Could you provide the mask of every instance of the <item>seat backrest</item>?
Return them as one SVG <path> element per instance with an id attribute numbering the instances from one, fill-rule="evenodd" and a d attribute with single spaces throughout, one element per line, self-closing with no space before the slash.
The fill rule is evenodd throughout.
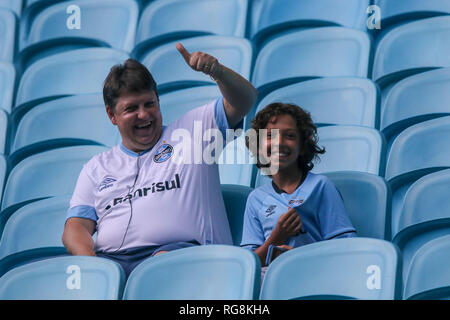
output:
<path id="1" fill-rule="evenodd" d="M 427 243 L 417 251 L 412 260 L 405 287 L 404 294 L 404 299 L 422 300 L 426 299 L 435 300 L 441 299 L 448 300 L 450 296 L 450 270 L 447 262 L 450 262 L 450 235 L 446 235 L 435 239 Z"/>
<path id="2" fill-rule="evenodd" d="M 16 73 L 13 65 L 9 63 L 3 62 L 0 61 L 0 108 L 10 113 L 12 104 L 14 88 Z"/>
<path id="3" fill-rule="evenodd" d="M 21 50 L 44 41 L 51 40 L 60 40 L 66 38 L 73 38 L 98 40 L 113 48 L 130 52 L 134 46 L 137 25 L 139 12 L 138 3 L 134 0 L 124 0 L 120 1 L 112 0 L 93 1 L 87 0 L 76 0 L 69 3 L 63 2 L 53 4 L 39 11 L 36 15 L 28 17 L 28 25 L 22 27 L 19 44 Z M 79 10 L 80 22 L 79 28 L 74 23 L 74 28 L 70 24 L 77 20 L 71 17 L 77 10 Z"/>
<path id="4" fill-rule="evenodd" d="M 147 55 L 143 56 L 140 60 L 150 71 L 154 77 L 160 91 L 178 89 L 201 84 L 208 84 L 215 83 L 210 77 L 200 72 L 196 72 L 189 67 L 176 48 L 176 42 L 172 42 L 160 46 L 150 51 Z M 249 80 L 252 60 L 252 47 L 249 41 L 243 38 L 238 38 L 218 36 L 203 36 L 193 38 L 185 39 L 181 42 L 188 52 L 192 53 L 198 51 L 204 52 L 215 57 L 224 65 L 238 73 Z"/>
<path id="5" fill-rule="evenodd" d="M 450 51 L 450 16 L 442 16 L 421 20 L 405 24 L 393 29 L 382 37 L 377 46 L 374 62 L 372 77 L 382 87 L 416 73 L 440 67 L 450 67 L 450 55 L 446 54 Z"/>
<path id="6" fill-rule="evenodd" d="M 17 210 L 7 221 L 4 227 L 0 243 L 0 259 L 10 254 L 31 249 L 47 247 L 63 247 L 62 236 L 66 217 L 66 213 L 69 207 L 70 196 L 61 196 L 34 202 L 24 206 Z"/>
<path id="7" fill-rule="evenodd" d="M 274 299 L 278 300 L 297 299 L 353 299 L 388 300 L 400 298 L 401 292 L 401 284 L 399 275 L 400 255 L 395 246 L 389 242 L 377 239 L 361 238 L 347 238 L 330 240 L 318 242 L 297 248 L 284 253 L 271 263 L 266 272 L 261 291 L 261 299 Z"/>
<path id="8" fill-rule="evenodd" d="M 320 161 L 316 163 L 312 171 L 315 173 L 320 173 L 336 171 L 358 171 L 370 173 L 378 175 L 382 167 L 385 144 L 384 140 L 378 130 L 371 128 L 355 126 L 328 126 L 318 128 L 319 146 L 325 148 L 325 153 L 320 156 Z"/>
<path id="9" fill-rule="evenodd" d="M 225 184 L 221 185 L 222 193 L 232 236 L 234 246 L 239 246 L 241 243 L 243 227 L 243 222 L 246 204 L 248 196 L 253 189 L 249 187 L 238 185 L 234 185 Z"/>
<path id="10" fill-rule="evenodd" d="M 6 180 L 7 163 L 5 157 L 5 156 L 0 154 L 0 209 L 1 207 L 3 191 L 3 187 Z"/>
<path id="11" fill-rule="evenodd" d="M 121 298 L 122 293 L 125 281 L 125 275 L 123 269 L 117 263 L 107 259 L 95 257 L 81 256 L 64 256 L 39 261 L 20 266 L 9 271 L 0 278 L 0 298 L 3 300 L 117 300 Z"/>
<path id="12" fill-rule="evenodd" d="M 16 14 L 17 17 L 20 17 L 22 12 L 23 0 L 2 0 L 0 3 L 0 8 L 8 9 L 12 11 Z"/>
<path id="13" fill-rule="evenodd" d="M 263 98 L 254 111 L 247 117 L 252 118 L 267 105 L 274 102 L 292 103 L 297 105 L 311 113 L 312 120 L 317 125 L 356 125 L 372 127 L 376 127 L 377 123 L 378 108 L 377 99 L 377 90 L 375 85 L 371 80 L 359 78 L 348 78 L 336 77 L 334 78 L 323 78 L 306 81 L 290 85 L 273 91 Z"/>
<path id="14" fill-rule="evenodd" d="M 101 146 L 76 146 L 72 147 L 62 148 L 44 152 L 26 158 L 13 167 L 9 175 L 6 183 L 2 205 L 2 209 L 25 201 L 47 197 L 62 195 L 68 195 L 72 193 L 83 165 L 96 155 L 109 149 Z"/>
<path id="15" fill-rule="evenodd" d="M 258 88 L 268 85 L 267 90 L 272 90 L 278 87 L 305 79 L 317 77 L 367 77 L 371 43 L 369 36 L 365 32 L 339 27 L 325 27 L 293 32 L 280 36 L 266 43 L 258 53 L 251 82 Z"/>
<path id="16" fill-rule="evenodd" d="M 0 39 L 0 61 L 13 62 L 15 45 L 16 22 L 16 18 L 14 13 L 10 10 L 2 8 L 0 8 L 0 33 L 2 36 Z"/>
<path id="17" fill-rule="evenodd" d="M 0 154 L 5 154 L 6 148 L 6 144 L 8 140 L 7 133 L 8 135 L 8 117 L 7 113 L 3 110 L 0 109 Z"/>
<path id="18" fill-rule="evenodd" d="M 123 298 L 127 300 L 176 300 L 180 299 L 199 300 L 239 300 L 243 299 L 250 300 L 257 298 L 260 278 L 260 264 L 259 259 L 252 251 L 238 247 L 223 245 L 205 245 L 176 250 L 145 260 L 134 269 L 128 278 Z"/>

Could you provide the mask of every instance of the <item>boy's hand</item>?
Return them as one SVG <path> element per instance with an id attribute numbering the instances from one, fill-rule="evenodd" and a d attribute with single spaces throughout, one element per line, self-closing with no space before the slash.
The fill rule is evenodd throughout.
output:
<path id="1" fill-rule="evenodd" d="M 300 216 L 296 211 L 295 208 L 290 208 L 287 212 L 281 215 L 277 222 L 277 223 L 270 236 L 275 244 L 280 246 L 284 244 L 289 237 L 296 235 L 300 232 L 302 226 L 302 222 Z"/>

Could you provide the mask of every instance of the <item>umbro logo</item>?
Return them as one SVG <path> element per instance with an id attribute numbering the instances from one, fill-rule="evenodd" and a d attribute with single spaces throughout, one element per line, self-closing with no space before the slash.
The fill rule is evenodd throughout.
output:
<path id="1" fill-rule="evenodd" d="M 117 180 L 115 179 L 110 177 L 106 177 L 99 185 L 99 189 L 98 187 L 99 192 L 100 192 L 105 189 L 113 186 L 113 183 Z"/>

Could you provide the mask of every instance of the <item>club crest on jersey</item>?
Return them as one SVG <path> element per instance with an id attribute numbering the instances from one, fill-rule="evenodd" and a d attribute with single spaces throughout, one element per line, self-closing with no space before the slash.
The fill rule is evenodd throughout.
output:
<path id="1" fill-rule="evenodd" d="M 293 199 L 289 201 L 289 205 L 293 206 L 297 206 L 303 203 L 304 201 L 304 199 Z"/>
<path id="2" fill-rule="evenodd" d="M 167 144 L 163 144 L 157 149 L 153 160 L 157 163 L 161 163 L 165 161 L 171 157 L 173 153 L 173 148 L 171 145 Z"/>
<path id="3" fill-rule="evenodd" d="M 99 185 L 98 189 L 99 191 L 100 192 L 105 189 L 112 187 L 114 182 L 117 180 L 111 177 L 106 177 Z"/>

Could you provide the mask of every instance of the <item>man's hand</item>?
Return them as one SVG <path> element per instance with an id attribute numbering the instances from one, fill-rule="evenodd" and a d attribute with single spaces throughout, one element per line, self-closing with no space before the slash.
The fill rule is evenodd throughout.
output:
<path id="1" fill-rule="evenodd" d="M 192 69 L 196 71 L 200 71 L 206 74 L 206 75 L 210 75 L 213 79 L 218 79 L 222 76 L 223 69 L 221 65 L 216 58 L 212 56 L 202 52 L 195 52 L 191 54 L 187 51 L 181 43 L 177 43 L 176 47 L 177 49 L 183 57 L 185 61 Z"/>
<path id="2" fill-rule="evenodd" d="M 292 236 L 297 235 L 300 231 L 302 226 L 302 222 L 300 216 L 296 211 L 295 208 L 290 208 L 286 213 L 282 214 L 278 220 L 276 225 L 271 234 L 270 237 L 272 241 L 280 246 L 284 245 L 287 239 Z"/>

